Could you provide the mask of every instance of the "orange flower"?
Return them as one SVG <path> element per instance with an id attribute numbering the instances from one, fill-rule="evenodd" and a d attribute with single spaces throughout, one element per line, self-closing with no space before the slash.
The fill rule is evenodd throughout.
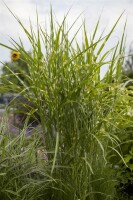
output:
<path id="1" fill-rule="evenodd" d="M 16 61 L 19 60 L 20 56 L 20 53 L 17 51 L 13 51 L 11 54 L 11 59 L 12 61 Z"/>

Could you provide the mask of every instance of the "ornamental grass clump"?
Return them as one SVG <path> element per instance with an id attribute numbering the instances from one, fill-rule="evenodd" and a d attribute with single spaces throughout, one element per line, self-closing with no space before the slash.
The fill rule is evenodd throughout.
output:
<path id="1" fill-rule="evenodd" d="M 24 112 L 27 116 L 26 125 L 31 117 L 38 122 L 37 131 L 39 142 L 33 137 L 31 140 L 35 145 L 26 146 L 29 160 L 25 156 L 23 161 L 19 166 L 18 170 L 23 168 L 23 174 L 19 176 L 19 181 L 16 182 L 16 192 L 14 192 L 14 188 L 11 184 L 8 189 L 13 195 L 12 199 L 32 199 L 71 200 L 101 200 L 114 198 L 116 181 L 113 172 L 112 164 L 108 160 L 109 152 L 114 151 L 122 158 L 115 146 L 119 146 L 119 138 L 114 134 L 116 129 L 118 129 L 117 124 L 113 125 L 110 121 L 115 116 L 120 115 L 121 109 L 117 114 L 116 105 L 121 95 L 120 89 L 123 60 L 124 60 L 124 32 L 121 40 L 112 48 L 104 52 L 104 48 L 121 17 L 121 15 L 107 35 L 101 34 L 98 39 L 97 33 L 100 21 L 98 21 L 91 37 L 89 39 L 84 21 L 82 27 L 74 33 L 73 38 L 70 39 L 69 35 L 78 19 L 68 28 L 66 27 L 67 14 L 60 25 L 57 21 L 56 23 L 51 10 L 50 15 L 50 26 L 44 28 L 39 25 L 37 15 L 37 20 L 36 33 L 30 22 L 30 32 L 25 28 L 19 19 L 12 13 L 25 33 L 31 45 L 31 53 L 29 54 L 24 48 L 22 41 L 19 43 L 12 39 L 12 47 L 3 46 L 13 51 L 19 52 L 22 57 L 28 68 L 28 73 L 22 72 L 24 79 L 21 78 L 19 73 L 15 73 L 7 64 L 6 67 L 9 71 L 8 78 L 12 76 L 16 77 L 21 84 L 16 84 L 9 79 L 7 86 L 2 84 L 2 80 L 5 80 L 6 75 L 1 77 L 1 90 L 15 93 L 31 102 L 33 106 L 24 104 Z M 45 153 L 46 162 L 41 159 L 41 162 L 34 158 L 36 150 L 41 148 Z M 108 66 L 108 70 L 102 80 L 100 77 L 100 71 L 103 66 Z M 76 36 L 82 28 L 83 35 L 81 44 L 76 40 Z M 30 168 L 32 175 L 27 175 L 28 165 L 33 161 L 34 171 Z M 12 165 L 17 166 L 17 161 L 13 161 Z M 11 107 L 16 98 L 8 105 Z M 12 149 L 13 143 L 9 142 Z M 23 112 L 23 108 L 19 111 Z"/>

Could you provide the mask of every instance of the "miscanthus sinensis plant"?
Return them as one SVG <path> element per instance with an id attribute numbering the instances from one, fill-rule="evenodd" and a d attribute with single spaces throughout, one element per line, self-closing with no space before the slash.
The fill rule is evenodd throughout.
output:
<path id="1" fill-rule="evenodd" d="M 30 200 L 34 199 L 61 200 L 85 200 L 114 199 L 116 182 L 113 173 L 113 168 L 107 157 L 109 153 L 115 151 L 118 155 L 124 161 L 121 154 L 115 146 L 119 147 L 119 139 L 115 133 L 119 128 L 116 120 L 113 125 L 113 118 L 117 119 L 117 115 L 121 115 L 121 108 L 118 113 L 116 108 L 120 102 L 117 99 L 123 98 L 121 91 L 121 80 L 122 68 L 124 57 L 124 30 L 120 41 L 112 48 L 105 52 L 104 49 L 114 30 L 121 17 L 121 15 L 107 35 L 96 35 L 99 28 L 100 19 L 96 25 L 93 34 L 88 38 L 85 22 L 74 34 L 71 40 L 69 36 L 77 20 L 68 28 L 66 27 L 67 14 L 60 25 L 55 19 L 51 10 L 50 15 L 49 28 L 45 26 L 44 28 L 39 25 L 37 16 L 37 21 L 36 32 L 30 22 L 30 32 L 25 28 L 17 16 L 12 13 L 25 33 L 31 45 L 31 54 L 27 53 L 22 42 L 18 43 L 13 39 L 11 39 L 12 47 L 1 44 L 4 47 L 8 48 L 14 52 L 19 52 L 20 59 L 27 63 L 28 69 L 28 73 L 21 71 L 25 79 L 21 79 L 19 73 L 15 73 L 7 64 L 6 67 L 9 71 L 7 80 L 5 75 L 1 77 L 1 90 L 15 93 L 25 98 L 30 102 L 32 102 L 32 106 L 24 105 L 27 109 L 27 119 L 20 135 L 13 138 L 5 130 L 1 140 L 4 146 L 0 150 L 2 163 L 0 185 L 1 189 L 0 194 L 2 199 L 26 199 Z M 38 121 L 39 125 L 34 130 L 36 133 L 31 136 L 31 143 L 27 142 L 24 131 L 30 117 L 34 117 Z M 104 65 L 108 66 L 108 71 L 101 81 L 100 77 L 100 70 Z M 45 159 L 39 159 L 37 153 L 39 148 L 43 148 L 44 152 L 46 152 Z M 82 28 L 83 35 L 81 44 L 76 40 L 76 36 Z M 10 81 L 9 76 L 14 76 L 19 80 L 21 84 L 16 84 Z M 2 81 L 8 81 L 3 86 Z M 36 112 L 39 117 L 36 118 Z M 10 106 L 13 106 L 11 101 Z"/>

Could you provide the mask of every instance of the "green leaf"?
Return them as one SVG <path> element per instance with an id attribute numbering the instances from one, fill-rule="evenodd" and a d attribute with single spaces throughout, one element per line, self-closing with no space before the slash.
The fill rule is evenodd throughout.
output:
<path id="1" fill-rule="evenodd" d="M 127 164 L 130 160 L 131 158 L 132 160 L 133 156 L 129 154 L 128 154 L 124 157 L 124 160 Z"/>

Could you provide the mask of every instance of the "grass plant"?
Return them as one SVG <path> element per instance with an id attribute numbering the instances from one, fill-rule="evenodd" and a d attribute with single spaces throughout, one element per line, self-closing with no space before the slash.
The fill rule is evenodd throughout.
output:
<path id="1" fill-rule="evenodd" d="M 112 48 L 105 52 L 104 49 L 114 30 L 121 17 L 121 15 L 107 35 L 101 34 L 98 39 L 97 34 L 99 27 L 100 19 L 96 25 L 93 34 L 89 38 L 87 32 L 85 22 L 83 22 L 82 27 L 76 31 L 71 40 L 69 36 L 77 20 L 68 29 L 66 25 L 68 13 L 64 18 L 61 24 L 55 21 L 52 10 L 51 9 L 49 27 L 44 28 L 39 25 L 37 13 L 37 19 L 36 32 L 30 22 L 30 32 L 25 28 L 17 16 L 13 15 L 25 33 L 31 45 L 31 54 L 27 53 L 21 40 L 19 44 L 11 38 L 12 47 L 1 44 L 4 47 L 20 53 L 20 57 L 27 63 L 28 69 L 28 74 L 23 71 L 16 73 L 6 64 L 6 68 L 9 70 L 8 77 L 13 76 L 17 78 L 21 84 L 16 84 L 7 79 L 6 75 L 1 77 L 1 91 L 10 91 L 23 97 L 33 104 L 33 106 L 29 106 L 25 103 L 27 118 L 25 125 L 18 136 L 14 137 L 5 128 L 1 130 L 1 140 L 0 155 L 1 159 L 0 176 L 0 185 L 1 189 L 0 194 L 0 199 L 31 200 L 39 200 L 43 199 L 50 200 L 107 200 L 115 199 L 115 190 L 116 180 L 113 167 L 108 160 L 109 152 L 115 151 L 122 160 L 121 153 L 114 147 L 119 145 L 120 141 L 116 134 L 117 126 L 117 116 L 121 116 L 122 108 L 117 112 L 117 107 L 119 103 L 118 99 L 122 98 L 121 91 L 121 81 L 122 69 L 124 58 L 124 38 L 125 26 L 121 40 Z M 35 127 L 31 137 L 27 138 L 24 133 L 30 117 L 34 117 L 34 119 L 39 121 L 39 126 Z M 100 75 L 101 67 L 108 66 L 108 70 L 105 76 L 101 80 Z M 39 157 L 37 153 L 39 148 L 43 148 L 46 153 L 46 159 Z M 76 39 L 76 36 L 82 28 L 83 35 L 81 46 Z M 25 77 L 25 79 L 20 78 L 20 72 Z M 116 121 L 113 125 L 114 115 Z M 36 112 L 40 118 L 36 118 Z M 2 83 L 4 79 L 4 86 Z M 125 119 L 122 114 L 123 120 Z"/>

